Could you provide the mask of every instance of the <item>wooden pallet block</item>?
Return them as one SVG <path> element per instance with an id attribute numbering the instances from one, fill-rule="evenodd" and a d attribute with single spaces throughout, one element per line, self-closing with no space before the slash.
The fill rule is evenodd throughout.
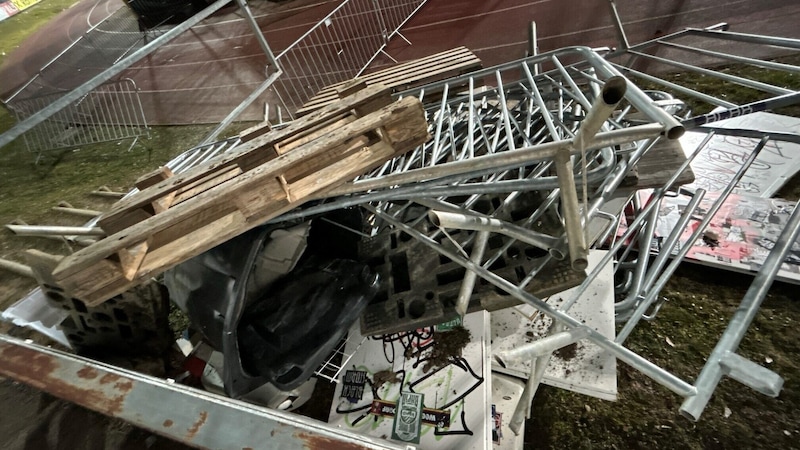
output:
<path id="1" fill-rule="evenodd" d="M 406 98 L 362 116 L 353 113 L 353 107 L 369 102 L 348 102 L 350 119 L 336 114 L 329 120 L 316 120 L 294 126 L 293 134 L 284 130 L 272 131 L 253 140 L 258 145 L 205 166 L 205 170 L 166 178 L 124 201 L 113 212 L 101 218 L 102 226 L 118 227 L 133 217 L 137 219 L 102 240 L 63 259 L 52 273 L 60 288 L 92 307 L 180 263 L 302 204 L 315 194 L 326 191 L 424 143 L 429 137 L 422 107 L 417 99 Z M 249 154 L 266 145 L 271 154 L 257 158 Z M 152 202 L 166 199 L 172 202 L 162 211 L 157 211 Z M 351 97 L 366 98 L 362 91 Z M 151 214 L 145 218 L 141 211 Z"/>
<path id="2" fill-rule="evenodd" d="M 481 68 L 481 60 L 465 47 L 460 47 L 419 59 L 395 65 L 386 69 L 363 75 L 357 79 L 363 81 L 366 85 L 383 84 L 395 91 L 404 90 L 419 85 L 457 75 Z M 338 99 L 338 91 L 346 82 L 331 85 L 324 88 L 307 102 L 296 114 L 302 116 L 325 106 Z"/>

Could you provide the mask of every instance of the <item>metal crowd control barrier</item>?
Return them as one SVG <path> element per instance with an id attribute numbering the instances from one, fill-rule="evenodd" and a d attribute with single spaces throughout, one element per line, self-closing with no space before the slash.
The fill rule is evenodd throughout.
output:
<path id="1" fill-rule="evenodd" d="M 119 81 L 108 82 L 91 91 L 74 103 L 61 110 L 36 126 L 23 136 L 28 151 L 37 154 L 37 161 L 49 150 L 68 148 L 101 142 L 113 141 L 134 138 L 131 148 L 140 136 L 149 136 L 149 131 L 136 85 L 133 80 L 124 79 Z M 15 102 L 12 109 L 19 121 L 23 120 L 41 110 L 62 94 L 50 94 Z"/>
<path id="2" fill-rule="evenodd" d="M 365 70 L 377 55 L 381 53 L 391 38 L 399 34 L 399 29 L 425 4 L 427 0 L 346 0 L 321 21 L 278 55 L 277 59 L 284 73 L 274 85 L 285 109 L 291 114 L 326 86 L 350 79 L 359 75 Z"/>
<path id="3" fill-rule="evenodd" d="M 123 71 L 155 50 L 193 27 L 229 3 L 229 0 L 217 0 L 199 12 L 149 42 L 144 42 L 145 34 L 134 30 L 139 28 L 134 16 L 123 8 L 91 29 L 87 33 L 91 38 L 82 37 L 53 60 L 44 66 L 41 72 L 22 88 L 25 91 L 30 90 L 34 92 L 31 96 L 54 94 L 38 85 L 42 80 L 46 80 L 46 69 L 57 61 L 69 60 L 72 53 L 76 58 L 88 51 L 91 52 L 99 44 L 104 51 L 111 50 L 107 56 L 108 66 L 89 77 L 79 75 L 77 66 L 75 78 L 83 81 L 70 91 L 64 92 L 43 108 L 27 116 L 13 127 L 0 135 L 0 148 L 27 132 L 65 108 L 79 101 L 92 91 L 117 76 Z M 241 5 L 241 9 L 266 55 L 268 68 L 265 72 L 266 82 L 271 83 L 279 69 L 267 47 L 260 29 L 256 26 L 248 8 Z M 93 33 L 100 24 L 116 27 L 109 30 L 103 30 Z M 12 100 L 19 102 L 24 94 L 20 90 L 12 96 Z M 95 38 L 95 33 L 101 37 Z M 266 89 L 261 85 L 259 89 Z"/>

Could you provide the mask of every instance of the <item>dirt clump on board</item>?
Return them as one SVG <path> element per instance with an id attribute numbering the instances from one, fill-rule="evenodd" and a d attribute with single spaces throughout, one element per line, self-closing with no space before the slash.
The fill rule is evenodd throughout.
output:
<path id="1" fill-rule="evenodd" d="M 427 361 L 423 367 L 423 372 L 427 373 L 429 371 L 444 367 L 453 359 L 461 356 L 464 348 L 469 342 L 471 338 L 471 332 L 462 326 L 456 326 L 452 330 L 435 333 L 433 344 L 430 354 L 426 359 Z"/>

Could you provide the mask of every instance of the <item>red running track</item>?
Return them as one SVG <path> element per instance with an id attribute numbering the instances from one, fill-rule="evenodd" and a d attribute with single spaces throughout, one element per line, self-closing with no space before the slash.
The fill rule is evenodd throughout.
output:
<path id="1" fill-rule="evenodd" d="M 539 51 L 543 52 L 566 46 L 581 45 L 596 47 L 618 45 L 607 1 L 577 0 L 430 0 L 400 31 L 413 45 L 395 37 L 386 52 L 399 61 L 414 59 L 461 45 L 467 46 L 482 59 L 486 67 L 525 56 L 528 44 L 528 28 L 531 21 L 537 22 Z M 231 9 L 204 23 L 166 45 L 125 72 L 123 76 L 134 79 L 140 89 L 148 121 L 155 124 L 214 123 L 220 120 L 262 81 L 265 59 L 245 22 Z M 800 2 L 736 0 L 687 0 L 657 1 L 618 0 L 617 5 L 630 43 L 636 43 L 688 27 L 704 27 L 725 21 L 731 25 L 731 31 L 800 38 Z M 83 0 L 35 35 L 8 59 L 0 74 L 3 98 L 35 73 L 41 65 L 79 36 L 92 23 L 96 23 L 121 3 L 116 0 Z M 274 52 L 278 53 L 340 3 L 333 0 L 296 0 L 279 4 L 252 2 L 251 7 Z M 47 80 L 54 85 L 72 86 L 81 78 L 72 73 Z M 262 113 L 261 104 L 256 104 L 243 115 L 243 119 L 259 119 Z M 388 58 L 379 58 L 373 66 L 388 64 Z"/>

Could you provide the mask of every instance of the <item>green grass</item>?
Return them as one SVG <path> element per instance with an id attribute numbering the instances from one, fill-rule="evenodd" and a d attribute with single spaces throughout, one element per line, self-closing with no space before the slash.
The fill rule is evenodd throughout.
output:
<path id="1" fill-rule="evenodd" d="M 3 37 L 0 40 L 0 64 L 1 66 L 6 57 L 24 41 L 59 13 L 69 8 L 78 2 L 75 0 L 42 0 L 41 2 L 1 22 L 0 23 L 0 35 Z"/>
<path id="2" fill-rule="evenodd" d="M 766 99 L 774 95 L 757 90 L 729 81 L 724 81 L 708 75 L 693 72 L 663 73 L 662 78 L 670 82 L 740 105 Z M 719 73 L 737 76 L 751 80 L 770 84 L 779 87 L 792 90 L 800 90 L 800 74 L 741 64 L 735 64 L 715 68 Z M 715 106 L 693 97 L 688 97 L 673 90 L 651 82 L 636 82 L 643 89 L 653 89 L 668 92 L 683 100 L 691 107 L 693 114 L 698 115 L 710 112 Z M 778 109 L 772 112 L 800 117 L 800 104 Z M 778 62 L 796 65 L 800 65 L 800 56 L 778 58 Z"/>
<path id="3" fill-rule="evenodd" d="M 796 286 L 778 284 L 769 295 L 740 347 L 741 355 L 775 371 L 786 380 L 779 398 L 768 398 L 730 379 L 723 380 L 697 424 L 677 415 L 682 399 L 623 363 L 618 362 L 619 397 L 617 402 L 608 402 L 545 386 L 541 388 L 534 399 L 532 420 L 526 433 L 527 448 L 548 449 L 572 448 L 577 449 L 606 448 L 629 449 L 673 448 L 682 449 L 730 448 L 798 448 L 800 441 L 800 424 L 797 420 L 797 406 L 800 402 L 800 365 L 796 357 L 800 351 L 800 306 L 796 298 Z M 654 322 L 642 322 L 626 341 L 630 348 L 690 383 L 696 378 L 747 288 L 750 277 L 733 277 L 727 272 L 686 263 L 661 294 L 669 300 Z"/>

